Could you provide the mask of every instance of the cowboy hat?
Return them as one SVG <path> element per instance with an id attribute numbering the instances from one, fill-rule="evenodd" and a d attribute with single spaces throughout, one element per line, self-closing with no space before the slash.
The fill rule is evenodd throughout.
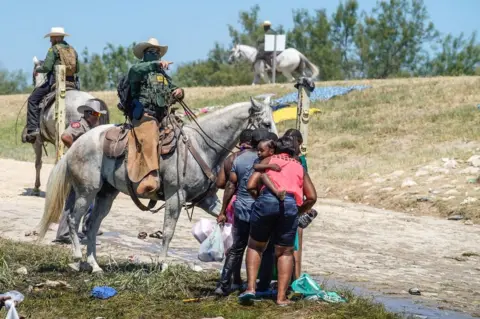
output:
<path id="1" fill-rule="evenodd" d="M 167 50 L 168 50 L 168 46 L 161 46 L 156 38 L 151 38 L 147 41 L 138 43 L 133 49 L 133 52 L 135 56 L 139 59 L 143 59 L 144 53 L 145 50 L 149 48 L 158 48 L 160 51 L 160 57 L 161 57 L 166 54 Z"/>
<path id="2" fill-rule="evenodd" d="M 107 112 L 106 110 L 102 110 L 102 104 L 104 104 L 103 101 L 102 101 L 98 99 L 89 99 L 85 104 L 78 107 L 77 109 L 79 113 L 83 113 L 86 111 L 93 111 L 102 114 L 106 114 Z"/>
<path id="3" fill-rule="evenodd" d="M 55 36 L 69 36 L 69 34 L 65 33 L 64 28 L 62 27 L 52 27 L 49 33 L 44 36 L 44 38 Z"/>
<path id="4" fill-rule="evenodd" d="M 267 20 L 263 22 L 263 26 L 271 26 L 271 22 Z"/>

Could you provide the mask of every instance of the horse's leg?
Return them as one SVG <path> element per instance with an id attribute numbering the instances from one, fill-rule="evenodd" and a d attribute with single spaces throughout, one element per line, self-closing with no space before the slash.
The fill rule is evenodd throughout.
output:
<path id="1" fill-rule="evenodd" d="M 293 82 L 295 82 L 295 78 L 293 76 L 291 72 L 284 70 L 282 70 L 282 74 L 286 77 L 288 81 Z"/>
<path id="2" fill-rule="evenodd" d="M 260 76 L 265 83 L 269 84 L 271 83 L 270 78 L 266 70 L 265 63 L 261 59 L 259 66 Z"/>
<path id="3" fill-rule="evenodd" d="M 40 173 L 42 166 L 42 152 L 43 142 L 40 136 L 41 135 L 38 135 L 33 145 L 34 150 L 35 154 L 35 166 L 36 172 L 35 185 L 33 191 L 33 195 L 35 196 L 39 196 L 40 192 L 41 181 L 40 180 Z"/>
<path id="4" fill-rule="evenodd" d="M 165 203 L 166 205 L 164 218 L 163 233 L 163 245 L 160 254 L 161 257 L 166 258 L 168 254 L 168 248 L 173 236 L 180 213 L 182 208 L 185 203 L 185 198 L 183 190 L 179 190 L 171 189 L 174 193 L 167 197 L 168 198 Z M 169 192 L 165 192 L 166 196 Z"/>
<path id="5" fill-rule="evenodd" d="M 87 262 L 92 268 L 93 273 L 99 272 L 103 272 L 96 260 L 96 237 L 102 220 L 106 217 L 110 210 L 113 202 L 117 195 L 118 195 L 119 191 L 114 188 L 110 185 L 105 182 L 102 187 L 95 200 L 95 204 L 87 225 Z"/>
<path id="6" fill-rule="evenodd" d="M 68 209 L 68 215 L 67 220 L 69 228 L 69 232 L 70 238 L 72 242 L 74 259 L 74 263 L 68 265 L 75 270 L 79 271 L 82 257 L 82 254 L 80 245 L 80 241 L 78 237 L 78 229 L 80 222 L 81 218 L 85 215 L 89 207 L 96 195 L 96 190 L 89 194 L 84 190 L 75 193 L 75 203 L 73 206 L 73 210 L 70 206 Z"/>
<path id="7" fill-rule="evenodd" d="M 252 86 L 256 85 L 259 81 L 259 76 L 257 72 L 254 72 L 254 78 L 252 84 Z"/>

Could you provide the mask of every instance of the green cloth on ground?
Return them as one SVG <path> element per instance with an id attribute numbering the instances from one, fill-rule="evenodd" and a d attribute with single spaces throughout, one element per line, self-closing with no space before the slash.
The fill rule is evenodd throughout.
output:
<path id="1" fill-rule="evenodd" d="M 331 292 L 325 291 L 307 274 L 302 274 L 298 279 L 293 282 L 291 286 L 294 291 L 303 295 L 306 300 L 321 300 L 332 303 L 341 303 L 346 302 L 346 299 L 335 292 Z"/>

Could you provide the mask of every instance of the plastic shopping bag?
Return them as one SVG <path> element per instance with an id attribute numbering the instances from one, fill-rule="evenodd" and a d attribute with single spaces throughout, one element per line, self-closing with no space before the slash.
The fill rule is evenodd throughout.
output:
<path id="1" fill-rule="evenodd" d="M 203 243 L 206 238 L 211 234 L 215 226 L 216 222 L 216 221 L 209 219 L 202 218 L 197 222 L 196 222 L 192 228 L 192 234 L 194 237 L 199 243 Z"/>
<path id="2" fill-rule="evenodd" d="M 225 253 L 224 244 L 221 226 L 217 224 L 214 229 L 212 233 L 203 242 L 200 246 L 198 257 L 202 262 L 212 262 L 214 261 L 219 262 L 223 261 Z"/>
<path id="3" fill-rule="evenodd" d="M 214 220 L 201 218 L 198 222 L 196 222 L 192 228 L 192 235 L 200 244 L 204 242 L 208 236 L 212 233 L 218 223 Z M 223 227 L 221 227 L 225 253 L 228 251 L 233 244 L 233 239 L 232 230 L 233 224 L 225 223 Z"/>

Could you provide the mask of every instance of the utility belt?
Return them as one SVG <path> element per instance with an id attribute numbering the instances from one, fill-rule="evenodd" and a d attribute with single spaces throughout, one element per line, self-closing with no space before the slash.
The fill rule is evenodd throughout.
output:
<path id="1" fill-rule="evenodd" d="M 55 84 L 56 80 L 55 74 L 53 72 L 49 72 L 47 76 L 47 80 L 50 86 L 54 86 L 52 85 Z M 66 81 L 69 82 L 75 83 L 76 81 L 75 76 L 66 76 Z"/>

